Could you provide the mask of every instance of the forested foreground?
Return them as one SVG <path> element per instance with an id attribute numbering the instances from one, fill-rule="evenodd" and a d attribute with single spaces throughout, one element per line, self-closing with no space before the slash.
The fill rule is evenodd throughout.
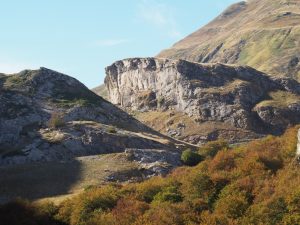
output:
<path id="1" fill-rule="evenodd" d="M 83 193 L 57 206 L 51 203 L 36 204 L 21 200 L 1 206 L 0 211 L 0 224 L 7 225 L 63 224 L 78 225 L 120 225 L 205 224 L 288 224 L 293 225 L 300 224 L 300 167 L 295 157 L 297 141 L 297 127 L 286 130 L 285 134 L 280 137 L 270 136 L 266 138 L 236 147 L 229 147 L 224 141 L 212 142 L 198 150 L 203 159 L 199 164 L 193 167 L 184 167 L 178 168 L 165 178 L 155 177 L 142 183 L 122 185 L 113 185 L 101 187 L 90 187 Z"/>

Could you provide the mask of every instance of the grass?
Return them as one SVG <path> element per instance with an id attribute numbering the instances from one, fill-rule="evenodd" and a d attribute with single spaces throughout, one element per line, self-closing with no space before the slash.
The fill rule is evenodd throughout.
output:
<path id="1" fill-rule="evenodd" d="M 218 62 L 248 65 L 266 73 L 272 75 L 282 75 L 286 72 L 287 76 L 291 75 L 285 68 L 288 64 L 291 58 L 298 54 L 299 50 L 299 42 L 300 30 L 299 21 L 300 17 L 299 2 L 295 1 L 283 1 L 278 0 L 274 1 L 252 1 L 246 9 L 235 17 L 221 20 L 215 20 L 204 28 L 199 30 L 176 44 L 171 48 L 164 51 L 158 55 L 163 58 L 184 59 L 192 61 L 201 61 L 208 55 L 213 52 L 218 44 L 223 43 L 223 47 L 213 58 L 210 62 Z M 296 77 L 299 81 L 300 78 Z"/>
<path id="2" fill-rule="evenodd" d="M 62 143 L 66 138 L 66 134 L 59 131 L 51 131 L 53 132 L 49 132 L 41 133 L 42 138 L 48 142 L 49 143 L 53 144 Z"/>
<path id="3" fill-rule="evenodd" d="M 269 94 L 269 98 L 271 99 L 263 101 L 256 105 L 258 106 L 255 107 L 263 107 L 270 106 L 280 108 L 285 108 L 294 103 L 300 103 L 300 97 L 292 93 L 283 91 L 278 91 L 274 92 L 270 92 Z"/>
<path id="4" fill-rule="evenodd" d="M 18 86 L 19 86 L 25 83 L 26 81 L 26 77 L 17 75 L 9 75 L 11 76 L 7 76 L 5 79 L 5 86 L 11 87 Z"/>
<path id="5" fill-rule="evenodd" d="M 226 139 L 230 139 L 233 134 L 241 139 L 247 139 L 247 135 L 248 136 L 252 134 L 244 130 L 233 127 L 230 125 L 225 123 L 213 121 L 209 121 L 201 122 L 202 121 L 194 122 L 198 119 L 195 117 L 190 117 L 184 113 L 171 110 L 167 111 L 154 111 L 134 113 L 134 116 L 139 120 L 159 132 L 166 135 L 167 133 L 167 129 L 176 129 L 179 123 L 185 124 L 185 129 L 182 129 L 181 136 L 177 137 L 179 140 L 183 140 L 188 137 L 196 135 L 205 136 L 217 130 L 218 130 L 222 138 Z"/>
<path id="6" fill-rule="evenodd" d="M 53 102 L 59 106 L 64 107 L 72 107 L 77 105 L 80 106 L 87 106 L 94 105 L 96 106 L 101 104 L 101 98 L 97 95 L 88 89 L 86 87 L 82 86 L 77 87 L 76 85 L 74 86 L 70 86 L 67 84 L 63 82 L 56 82 L 53 91 L 52 96 Z"/>
<path id="7" fill-rule="evenodd" d="M 218 87 L 213 87 L 204 89 L 202 90 L 208 93 L 216 93 L 225 94 L 229 93 L 233 91 L 237 88 L 242 85 L 246 85 L 250 83 L 249 82 L 238 79 L 236 79 L 231 82 L 227 82 L 224 86 Z"/>
<path id="8" fill-rule="evenodd" d="M 75 106 L 86 107 L 91 105 L 89 101 L 86 99 L 80 99 L 77 98 L 73 99 L 56 99 L 53 101 L 56 105 L 60 107 L 67 108 Z"/>
<path id="9" fill-rule="evenodd" d="M 51 129 L 52 128 L 56 129 L 64 126 L 65 125 L 64 116 L 63 114 L 59 113 L 53 113 L 51 116 L 50 120 L 48 121 L 48 125 Z"/>
<path id="10" fill-rule="evenodd" d="M 93 186 L 97 186 L 106 183 L 106 177 L 112 174 L 124 173 L 128 176 L 139 176 L 133 171 L 137 171 L 137 166 L 134 162 L 128 161 L 124 154 L 110 154 L 106 155 L 79 157 L 73 161 L 63 162 L 51 162 L 35 163 L 24 165 L 15 165 L 7 167 L 0 167 L 0 203 L 12 198 L 20 197 L 42 201 L 50 199 L 56 201 L 61 201 L 70 196 L 81 192 L 88 187 Z"/>

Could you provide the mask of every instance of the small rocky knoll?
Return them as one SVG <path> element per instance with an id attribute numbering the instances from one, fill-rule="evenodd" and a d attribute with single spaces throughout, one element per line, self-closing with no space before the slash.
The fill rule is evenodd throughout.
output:
<path id="1" fill-rule="evenodd" d="M 149 149 L 160 149 L 169 150 L 176 149 L 176 140 L 173 144 L 171 139 L 167 138 L 138 121 L 123 111 L 92 92 L 74 78 L 45 68 L 37 70 L 27 70 L 17 74 L 0 77 L 0 166 L 41 162 L 62 161 L 71 160 L 76 157 L 92 155 L 124 152 L 126 148 Z"/>

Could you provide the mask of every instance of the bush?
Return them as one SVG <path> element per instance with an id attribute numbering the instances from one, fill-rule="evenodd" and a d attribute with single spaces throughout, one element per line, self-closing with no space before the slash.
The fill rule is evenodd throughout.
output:
<path id="1" fill-rule="evenodd" d="M 51 128 L 56 128 L 54 129 L 61 127 L 65 125 L 65 120 L 64 122 L 63 115 L 60 113 L 53 113 L 51 116 L 50 121 L 49 119 L 48 126 Z"/>
<path id="2" fill-rule="evenodd" d="M 54 218 L 54 214 L 57 212 L 57 208 L 52 204 L 47 203 L 43 205 L 34 204 L 24 200 L 19 199 L 0 206 L 0 224 L 11 225 L 41 225 L 39 224 L 48 225 L 57 225 L 62 224 Z"/>
<path id="3" fill-rule="evenodd" d="M 116 207 L 112 210 L 112 214 L 115 220 L 114 224 L 127 225 L 132 225 L 138 217 L 142 216 L 149 208 L 149 206 L 146 202 L 139 201 L 131 197 L 127 197 L 127 198 L 120 199 L 117 203 Z"/>
<path id="4" fill-rule="evenodd" d="M 236 156 L 233 151 L 224 150 L 220 150 L 212 160 L 209 166 L 209 168 L 213 171 L 221 170 L 222 171 L 228 171 L 232 170 L 235 166 L 235 160 Z"/>
<path id="5" fill-rule="evenodd" d="M 229 189 L 231 188 L 224 188 L 220 195 L 218 200 L 215 205 L 215 210 L 216 214 L 220 214 L 226 216 L 227 218 L 236 219 L 243 216 L 248 208 L 249 206 L 248 198 L 247 197 L 247 193 L 241 191 L 233 190 Z"/>
<path id="6" fill-rule="evenodd" d="M 182 185 L 181 189 L 184 196 L 187 199 L 193 200 L 194 199 L 200 198 L 207 204 L 211 202 L 214 195 L 216 191 L 215 186 L 209 175 L 202 172 L 198 171 L 190 174 L 186 175 L 186 180 Z"/>
<path id="7" fill-rule="evenodd" d="M 184 164 L 190 166 L 194 166 L 198 164 L 198 163 L 202 161 L 202 156 L 197 153 L 196 153 L 189 149 L 188 149 L 184 151 L 183 152 L 181 156 L 181 159 Z"/>
<path id="8" fill-rule="evenodd" d="M 81 224 L 85 221 L 92 217 L 95 213 L 99 213 L 109 211 L 115 207 L 119 198 L 118 188 L 111 186 L 106 186 L 102 188 L 93 188 L 86 191 L 77 197 L 74 204 L 71 209 L 71 214 L 69 214 L 70 218 L 70 224 L 73 225 Z M 61 215 L 68 215 L 68 210 Z M 68 218 L 64 218 L 64 221 L 68 221 Z"/>
<path id="9" fill-rule="evenodd" d="M 219 151 L 224 149 L 228 149 L 229 147 L 229 143 L 223 140 L 216 140 L 218 141 L 213 141 L 209 142 L 203 146 L 199 148 L 199 153 L 205 157 L 214 157 L 218 152 Z"/>
<path id="10" fill-rule="evenodd" d="M 154 202 L 174 202 L 172 203 L 180 202 L 182 201 L 182 197 L 180 192 L 178 191 L 178 187 L 174 186 L 171 186 L 163 188 L 161 192 L 160 192 L 154 196 Z"/>
<path id="11" fill-rule="evenodd" d="M 139 225 L 192 224 L 218 224 L 222 225 L 235 224 L 284 224 L 289 225 L 300 224 L 300 180 L 299 165 L 295 160 L 297 141 L 297 134 L 299 126 L 288 130 L 282 137 L 270 137 L 254 141 L 237 147 L 233 147 L 229 150 L 216 148 L 219 152 L 213 157 L 208 157 L 196 167 L 184 167 L 178 168 L 166 177 L 154 177 L 140 183 L 98 187 L 91 187 L 82 193 L 71 199 L 66 200 L 58 206 L 50 203 L 40 204 L 33 204 L 26 202 L 10 203 L 0 207 L 0 224 L 15 225 L 13 224 L 36 225 L 40 224 L 47 225 L 127 225 L 132 224 Z M 190 155 L 195 153 L 188 149 L 185 154 Z"/>
<path id="12" fill-rule="evenodd" d="M 150 179 L 136 185 L 136 196 L 138 200 L 147 202 L 148 203 L 152 202 L 154 198 L 155 195 L 162 191 L 162 189 L 168 185 L 166 180 L 161 177 L 156 177 L 151 179 Z"/>

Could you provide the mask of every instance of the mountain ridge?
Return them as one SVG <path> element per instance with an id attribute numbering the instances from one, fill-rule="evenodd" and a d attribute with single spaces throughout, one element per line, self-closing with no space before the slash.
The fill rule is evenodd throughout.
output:
<path id="1" fill-rule="evenodd" d="M 176 59 L 185 59 L 189 61 L 202 62 L 219 62 L 232 64 L 248 65 L 266 73 L 272 75 L 283 75 L 300 80 L 299 69 L 299 41 L 300 29 L 299 25 L 300 19 L 300 0 L 273 0 L 264 0 L 260 1 L 256 0 L 242 2 L 234 4 L 208 24 L 175 44 L 170 48 L 162 51 L 156 57 Z"/>

